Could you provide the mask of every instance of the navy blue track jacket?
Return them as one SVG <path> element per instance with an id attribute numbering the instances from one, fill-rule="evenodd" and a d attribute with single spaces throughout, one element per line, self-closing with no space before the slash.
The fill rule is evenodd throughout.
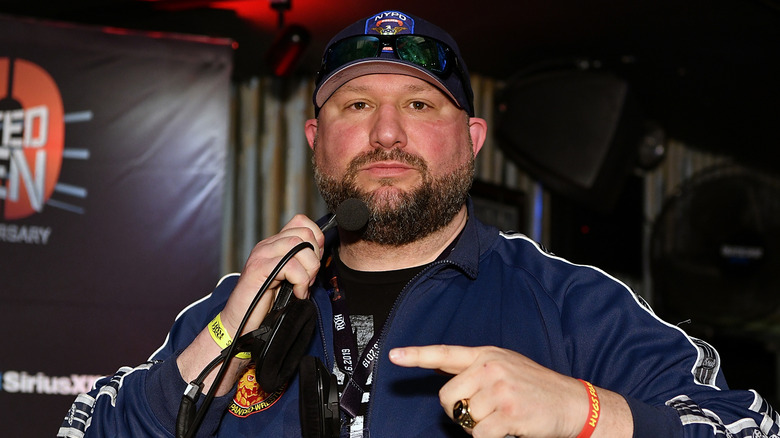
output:
<path id="1" fill-rule="evenodd" d="M 720 369 L 718 353 L 705 342 L 687 336 L 682 330 L 659 319 L 626 285 L 595 267 L 576 265 L 550 254 L 522 234 L 505 234 L 476 220 L 469 205 L 469 220 L 452 254 L 422 271 L 401 293 L 384 328 L 381 340 L 381 353 L 374 367 L 371 400 L 365 423 L 372 437 L 438 437 L 467 436 L 444 414 L 436 394 L 447 378 L 431 370 L 397 367 L 387 359 L 389 348 L 414 345 L 449 344 L 472 346 L 491 345 L 514 350 L 548 368 L 624 395 L 634 416 L 635 437 L 776 437 L 779 433 L 777 413 L 754 391 L 729 390 Z M 212 319 L 222 309 L 239 276 L 233 275 L 223 278 L 213 293 L 181 312 L 163 346 L 146 363 L 135 368 L 125 368 L 99 381 L 90 393 L 78 396 L 59 430 L 59 437 L 174 437 L 174 420 L 186 385 L 180 376 L 174 359 Z M 236 393 L 216 399 L 197 436 L 240 437 L 300 437 L 297 375 L 283 392 L 246 400 L 246 387 L 254 382 L 244 376 Z M 331 370 L 334 362 L 331 306 L 323 283 L 312 287 L 312 296 L 318 308 L 318 329 L 310 345 L 310 354 L 320 357 Z"/>

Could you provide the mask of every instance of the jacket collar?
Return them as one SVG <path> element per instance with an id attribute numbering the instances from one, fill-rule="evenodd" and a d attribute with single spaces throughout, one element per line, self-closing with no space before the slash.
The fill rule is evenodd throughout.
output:
<path id="1" fill-rule="evenodd" d="M 468 219 L 464 228 L 461 233 L 455 246 L 449 255 L 444 258 L 444 260 L 457 266 L 468 276 L 473 279 L 477 278 L 478 272 L 479 258 L 482 251 L 482 240 L 485 238 L 481 235 L 482 228 L 486 226 L 477 219 L 474 212 L 473 203 L 470 197 L 466 201 Z"/>

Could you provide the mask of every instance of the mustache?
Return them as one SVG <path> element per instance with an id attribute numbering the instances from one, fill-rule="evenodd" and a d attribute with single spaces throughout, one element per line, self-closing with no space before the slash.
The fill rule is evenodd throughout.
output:
<path id="1" fill-rule="evenodd" d="M 389 161 L 397 161 L 414 167 L 424 173 L 428 171 L 428 166 L 425 160 L 421 157 L 410 153 L 398 148 L 394 148 L 389 150 L 383 149 L 375 149 L 363 153 L 353 158 L 350 162 L 347 169 L 348 174 L 356 173 L 361 167 L 374 162 Z"/>

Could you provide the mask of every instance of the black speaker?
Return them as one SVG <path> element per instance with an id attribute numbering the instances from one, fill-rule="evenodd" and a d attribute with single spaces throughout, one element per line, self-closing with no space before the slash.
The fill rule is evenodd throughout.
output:
<path id="1" fill-rule="evenodd" d="M 507 156 L 550 190 L 600 211 L 611 210 L 620 192 L 622 182 L 635 163 L 639 143 L 644 133 L 641 111 L 626 81 L 609 71 L 597 69 L 580 69 L 572 66 L 550 69 L 513 78 L 497 96 L 497 138 L 499 146 Z"/>

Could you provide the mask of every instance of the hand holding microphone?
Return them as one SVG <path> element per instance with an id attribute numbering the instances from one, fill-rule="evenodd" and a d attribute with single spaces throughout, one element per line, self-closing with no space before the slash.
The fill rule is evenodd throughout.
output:
<path id="1" fill-rule="evenodd" d="M 248 322 L 246 314 L 241 327 L 256 327 L 246 339 L 251 351 L 252 360 L 256 365 L 256 373 L 259 384 L 268 392 L 279 388 L 286 383 L 297 369 L 314 330 L 316 311 L 312 302 L 293 295 L 294 284 L 286 279 L 282 281 L 273 305 L 258 327 Z M 355 199 L 348 199 L 339 206 L 334 216 L 321 229 L 325 232 L 336 224 L 346 231 L 357 232 L 366 225 L 369 215 L 368 209 L 362 201 Z M 311 246 L 310 242 L 304 241 L 296 245 L 277 265 L 274 272 L 280 272 L 286 260 L 292 260 L 299 254 L 309 252 L 301 251 L 305 246 Z M 317 254 L 317 266 L 307 273 L 310 277 L 309 281 L 303 284 L 310 285 L 318 271 L 320 254 Z M 253 312 L 253 306 L 258 303 L 254 302 L 248 306 L 248 312 Z M 318 237 L 324 239 L 322 231 Z"/>
<path id="2" fill-rule="evenodd" d="M 226 327 L 230 332 L 234 333 L 259 288 L 263 284 L 284 255 L 297 245 L 308 241 L 313 251 L 300 251 L 287 263 L 270 285 L 270 290 L 280 286 L 277 294 L 282 300 L 276 300 L 275 309 L 282 307 L 288 302 L 293 293 L 297 298 L 307 298 L 308 288 L 314 281 L 319 270 L 324 243 L 324 232 L 337 225 L 347 231 L 356 232 L 363 228 L 368 220 L 368 209 L 362 201 L 355 199 L 348 199 L 339 206 L 334 216 L 320 228 L 306 216 L 297 215 L 277 234 L 261 241 L 253 248 L 241 274 L 241 278 L 224 309 L 222 317 Z M 258 327 L 271 307 L 271 294 L 263 298 L 252 314 L 246 326 L 246 332 Z"/>
<path id="3" fill-rule="evenodd" d="M 337 225 L 343 230 L 350 232 L 358 232 L 366 226 L 369 218 L 369 210 L 364 202 L 355 198 L 349 198 L 340 204 L 335 213 L 320 229 L 323 234 Z M 293 286 L 289 281 L 284 280 L 272 310 L 286 306 L 290 298 Z"/>

